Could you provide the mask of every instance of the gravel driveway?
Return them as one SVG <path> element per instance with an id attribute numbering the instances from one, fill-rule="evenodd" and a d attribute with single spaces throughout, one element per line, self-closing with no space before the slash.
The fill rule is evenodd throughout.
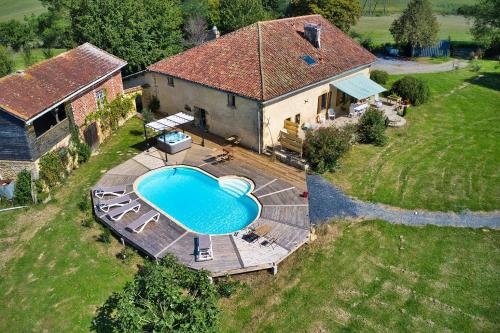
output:
<path id="1" fill-rule="evenodd" d="M 372 69 L 386 70 L 390 74 L 404 74 L 427 73 L 444 72 L 453 70 L 454 65 L 462 68 L 467 66 L 467 62 L 460 60 L 452 60 L 448 62 L 440 64 L 432 64 L 413 61 L 407 60 L 402 60 L 397 58 L 385 57 L 379 57 L 377 61 L 372 65 Z"/>
<path id="2" fill-rule="evenodd" d="M 500 228 L 500 211 L 493 212 L 477 213 L 468 211 L 459 214 L 455 213 L 436 212 L 408 210 L 388 206 L 380 204 L 366 202 L 351 198 L 346 195 L 338 188 L 320 176 L 316 175 L 311 175 L 307 177 L 307 183 L 309 194 L 309 210 L 310 220 L 312 224 L 318 224 L 327 222 L 333 219 L 344 218 L 357 218 L 380 219 L 396 224 L 415 225 L 425 225 L 430 224 L 434 225 L 447 226 L 481 228 L 481 227 Z"/>

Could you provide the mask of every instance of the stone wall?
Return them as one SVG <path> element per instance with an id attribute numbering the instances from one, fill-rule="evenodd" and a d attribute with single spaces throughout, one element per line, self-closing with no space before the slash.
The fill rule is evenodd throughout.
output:
<path id="1" fill-rule="evenodd" d="M 29 171 L 35 171 L 37 174 L 35 162 L 29 161 L 18 161 L 4 160 L 0 160 L 0 179 L 16 179 L 18 173 L 25 169 Z"/>

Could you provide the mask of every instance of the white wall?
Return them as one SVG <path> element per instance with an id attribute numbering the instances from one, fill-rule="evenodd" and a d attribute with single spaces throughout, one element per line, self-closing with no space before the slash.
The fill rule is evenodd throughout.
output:
<path id="1" fill-rule="evenodd" d="M 285 119 L 290 118 L 294 121 L 295 115 L 300 113 L 300 125 L 306 123 L 317 123 L 318 97 L 325 93 L 332 91 L 331 105 L 334 106 L 336 97 L 336 89 L 331 89 L 330 84 L 334 82 L 360 73 L 369 77 L 369 67 L 338 79 L 333 79 L 325 83 L 307 90 L 290 96 L 274 103 L 266 104 L 263 108 L 264 127 L 263 128 L 263 142 L 264 146 L 271 146 L 273 141 L 275 145 L 280 132 L 283 128 Z M 321 112 L 324 114 L 327 112 Z"/>

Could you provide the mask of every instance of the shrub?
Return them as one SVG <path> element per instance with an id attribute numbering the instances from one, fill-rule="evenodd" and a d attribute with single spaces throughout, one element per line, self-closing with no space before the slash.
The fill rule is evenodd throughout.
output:
<path id="1" fill-rule="evenodd" d="M 179 264 L 173 256 L 169 255 L 158 262 L 148 260 L 131 282 L 127 283 L 123 290 L 111 295 L 103 306 L 98 309 L 94 320 L 92 329 L 98 332 L 216 332 L 220 311 L 218 307 L 218 296 L 215 285 L 211 281 L 206 271 L 196 271 Z"/>
<path id="2" fill-rule="evenodd" d="M 52 187 L 58 184 L 63 177 L 66 170 L 63 162 L 67 160 L 62 157 L 61 151 L 51 151 L 46 154 L 40 159 L 40 178 L 46 182 L 47 186 Z M 63 151 L 66 153 L 66 150 Z"/>
<path id="3" fill-rule="evenodd" d="M 77 145 L 77 149 L 78 163 L 81 164 L 87 162 L 89 159 L 91 154 L 91 150 L 89 146 L 85 143 L 83 142 L 79 142 Z"/>
<path id="4" fill-rule="evenodd" d="M 470 67 L 471 71 L 475 72 L 479 72 L 481 70 L 481 66 L 479 62 L 480 61 L 475 60 L 472 60 L 470 63 Z"/>
<path id="5" fill-rule="evenodd" d="M 81 197 L 80 201 L 78 204 L 79 209 L 83 212 L 87 212 L 90 211 L 91 205 L 90 195 L 86 192 L 84 192 Z"/>
<path id="6" fill-rule="evenodd" d="M 371 79 L 379 84 L 384 85 L 387 83 L 389 75 L 388 72 L 387 72 L 383 70 L 374 70 L 370 72 L 370 79 Z"/>
<path id="7" fill-rule="evenodd" d="M 430 91 L 428 85 L 423 81 L 410 76 L 406 76 L 394 82 L 391 91 L 391 93 L 395 94 L 401 97 L 405 100 L 409 100 L 411 104 L 416 106 L 425 103 L 430 97 Z"/>
<path id="8" fill-rule="evenodd" d="M 372 108 L 368 109 L 360 119 L 358 126 L 358 138 L 359 142 L 364 143 L 372 143 L 376 145 L 382 146 L 387 142 L 387 138 L 384 133 L 386 126 L 386 118 L 382 111 Z"/>
<path id="9" fill-rule="evenodd" d="M 94 226 L 95 222 L 94 218 L 90 213 L 86 213 L 88 214 L 85 214 L 81 222 L 82 226 L 83 226 L 87 228 L 91 228 Z"/>
<path id="10" fill-rule="evenodd" d="M 130 247 L 126 246 L 119 252 L 118 257 L 118 258 L 123 261 L 121 262 L 128 263 L 131 261 L 135 254 L 135 251 Z"/>
<path id="11" fill-rule="evenodd" d="M 24 205 L 31 204 L 33 201 L 32 197 L 31 184 L 31 173 L 27 170 L 22 170 L 17 176 L 17 180 L 15 184 L 14 195 L 13 199 L 16 204 L 20 205 Z"/>
<path id="12" fill-rule="evenodd" d="M 220 297 L 224 297 L 227 298 L 234 294 L 240 285 L 240 282 L 228 276 L 226 276 L 226 277 L 218 279 L 215 284 L 217 289 L 217 291 Z"/>
<path id="13" fill-rule="evenodd" d="M 326 128 L 321 128 L 315 131 L 307 133 L 305 142 L 304 143 L 304 155 L 308 160 L 313 170 L 319 173 L 322 173 L 326 171 L 331 171 L 337 167 L 339 159 L 350 149 L 353 133 L 350 128 L 339 129 L 334 127 L 330 127 Z"/>
<path id="14" fill-rule="evenodd" d="M 106 244 L 110 244 L 111 242 L 111 233 L 109 229 L 108 228 L 104 228 L 102 233 L 100 235 L 98 239 L 101 242 Z"/>

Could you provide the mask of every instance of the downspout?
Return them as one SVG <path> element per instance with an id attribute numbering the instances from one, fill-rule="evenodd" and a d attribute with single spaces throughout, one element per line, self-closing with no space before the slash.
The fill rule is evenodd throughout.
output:
<path id="1" fill-rule="evenodd" d="M 261 90 L 262 88 L 261 96 L 261 100 L 264 100 L 265 85 L 264 76 L 264 72 L 262 66 L 263 59 L 262 48 L 263 47 L 262 42 L 260 22 L 256 23 L 258 42 L 259 68 L 259 73 L 261 81 Z M 257 115 L 258 121 L 258 151 L 260 155 L 262 152 L 262 145 L 263 141 L 262 137 L 263 129 L 263 103 L 258 101 L 258 117 Z"/>
<path id="2" fill-rule="evenodd" d="M 263 108 L 261 103 L 258 103 L 257 117 L 257 121 L 258 141 L 258 153 L 261 154 L 262 152 L 262 133 L 263 133 L 262 129 L 263 121 L 262 122 L 263 117 L 262 112 L 263 114 Z"/>

